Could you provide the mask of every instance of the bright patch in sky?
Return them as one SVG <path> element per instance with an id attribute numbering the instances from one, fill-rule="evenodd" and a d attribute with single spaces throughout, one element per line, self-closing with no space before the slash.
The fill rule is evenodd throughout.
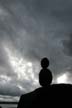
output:
<path id="1" fill-rule="evenodd" d="M 12 49 L 6 46 L 4 46 L 4 49 L 7 54 L 8 58 L 12 68 L 13 68 L 14 71 L 17 75 L 17 79 L 20 80 L 24 81 L 25 80 L 30 81 L 31 80 L 32 81 L 34 85 L 38 83 L 37 79 L 35 77 L 33 70 L 33 66 L 32 62 L 25 60 L 22 56 L 21 58 L 21 54 L 20 56 L 19 53 L 14 50 L 16 49 L 12 48 Z"/>
<path id="2" fill-rule="evenodd" d="M 0 75 L 0 82 L 4 84 L 11 81 L 11 78 L 5 75 Z"/>
<path id="3" fill-rule="evenodd" d="M 67 83 L 68 81 L 67 82 L 68 78 L 67 73 L 65 73 L 63 74 L 57 78 L 57 83 Z"/>

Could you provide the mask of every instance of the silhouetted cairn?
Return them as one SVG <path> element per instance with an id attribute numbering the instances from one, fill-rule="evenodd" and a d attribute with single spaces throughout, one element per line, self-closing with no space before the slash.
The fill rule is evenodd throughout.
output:
<path id="1" fill-rule="evenodd" d="M 49 65 L 49 60 L 47 58 L 43 58 L 41 61 L 42 70 L 40 71 L 39 76 L 39 82 L 41 86 L 46 87 L 50 85 L 52 81 L 52 74 L 50 70 L 48 69 L 47 69 Z"/>
<path id="2" fill-rule="evenodd" d="M 49 60 L 47 58 L 43 58 L 41 61 L 41 64 L 42 68 L 39 74 L 39 82 L 42 87 L 39 88 L 32 92 L 22 95 L 18 104 L 18 108 L 42 108 L 40 107 L 48 108 L 52 108 L 52 107 L 56 108 L 61 107 L 59 108 L 65 107 L 63 108 L 67 107 L 70 108 L 72 105 L 72 100 L 71 102 L 72 98 L 72 85 L 68 84 L 51 84 L 52 80 L 53 76 L 52 78 L 52 74 L 51 72 L 48 68 L 49 64 Z"/>

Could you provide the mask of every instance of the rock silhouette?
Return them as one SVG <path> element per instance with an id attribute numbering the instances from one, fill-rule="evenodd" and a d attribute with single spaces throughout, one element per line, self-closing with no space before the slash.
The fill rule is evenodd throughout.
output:
<path id="1" fill-rule="evenodd" d="M 49 65 L 49 60 L 47 58 L 43 58 L 41 61 L 41 65 L 43 69 L 48 67 Z"/>
<path id="2" fill-rule="evenodd" d="M 44 87 L 45 86 L 49 86 L 51 84 L 52 80 L 52 75 L 50 70 L 48 69 L 42 69 L 39 74 L 39 81 L 40 85 Z"/>
<path id="3" fill-rule="evenodd" d="M 47 58 L 43 58 L 41 61 L 41 66 L 42 68 L 39 74 L 39 82 L 41 86 L 45 87 L 50 85 L 52 81 L 52 74 L 50 70 L 48 68 L 49 64 L 49 60 Z"/>
<path id="4" fill-rule="evenodd" d="M 46 108 L 50 108 L 54 107 L 56 108 L 61 107 L 59 108 L 64 107 L 68 107 L 68 108 L 72 106 L 71 97 L 72 99 L 72 85 L 70 84 L 51 84 L 52 80 L 53 76 L 52 78 L 52 74 L 51 72 L 48 68 L 49 64 L 49 60 L 47 58 L 43 58 L 41 62 L 42 69 L 41 70 L 39 74 L 39 82 L 42 87 L 41 87 L 37 89 L 32 92 L 22 95 L 18 104 L 18 107 L 16 108 L 39 108 L 43 107 Z"/>

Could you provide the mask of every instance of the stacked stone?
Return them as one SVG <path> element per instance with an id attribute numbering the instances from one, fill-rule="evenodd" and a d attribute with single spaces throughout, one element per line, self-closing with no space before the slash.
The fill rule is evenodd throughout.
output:
<path id="1" fill-rule="evenodd" d="M 52 74 L 50 70 L 48 68 L 49 64 L 49 60 L 47 58 L 43 58 L 41 61 L 41 66 L 42 68 L 39 74 L 39 82 L 41 86 L 46 87 L 50 85 L 52 81 Z"/>

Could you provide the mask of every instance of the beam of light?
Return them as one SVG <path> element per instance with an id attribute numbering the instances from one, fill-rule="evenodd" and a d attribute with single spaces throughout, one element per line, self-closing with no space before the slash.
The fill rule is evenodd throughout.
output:
<path id="1" fill-rule="evenodd" d="M 33 83 L 34 85 L 38 83 L 37 79 L 36 79 L 34 74 L 33 71 L 33 66 L 32 62 L 28 61 L 27 61 L 19 55 L 18 54 L 20 53 L 15 52 L 13 47 L 13 51 L 8 47 L 10 46 L 6 46 L 5 44 L 4 49 L 7 55 L 12 68 L 13 68 L 14 71 L 17 75 L 18 80 L 23 80 L 24 81 L 25 80 L 30 81 L 30 80 L 35 83 Z"/>
<path id="2" fill-rule="evenodd" d="M 65 73 L 63 74 L 59 76 L 58 75 L 57 82 L 58 83 L 67 83 L 68 81 L 68 77 L 67 73 Z"/>

